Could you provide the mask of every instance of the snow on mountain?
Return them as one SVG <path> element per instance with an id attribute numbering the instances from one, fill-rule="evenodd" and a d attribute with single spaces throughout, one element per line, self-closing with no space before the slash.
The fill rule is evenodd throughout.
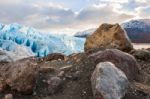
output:
<path id="1" fill-rule="evenodd" d="M 132 42 L 137 43 L 150 43 L 150 19 L 139 19 L 135 20 L 132 20 L 122 23 L 122 26 L 126 31 L 128 35 Z"/>
<path id="2" fill-rule="evenodd" d="M 0 47 L 8 51 L 16 51 L 16 44 L 19 45 L 20 45 L 28 50 L 27 52 L 30 54 L 31 52 L 35 54 L 37 56 L 45 56 L 50 53 L 58 52 L 59 53 L 63 53 L 67 55 L 72 54 L 70 53 L 82 52 L 84 48 L 84 45 L 85 39 L 83 39 L 75 37 L 63 35 L 56 35 L 49 33 L 42 33 L 32 28 L 21 25 L 15 23 L 13 24 L 6 25 L 0 24 Z M 21 49 L 20 51 L 22 51 Z"/>
<path id="3" fill-rule="evenodd" d="M 132 20 L 122 23 L 122 26 L 125 28 L 132 28 L 130 27 L 134 28 L 145 29 L 149 31 L 150 31 L 150 29 L 148 29 L 150 26 L 150 19 L 135 19 L 137 20 Z"/>
<path id="4" fill-rule="evenodd" d="M 90 29 L 82 31 L 75 33 L 74 37 L 75 36 L 76 37 L 80 37 L 84 38 L 90 36 L 96 29 L 97 28 L 94 28 Z"/>

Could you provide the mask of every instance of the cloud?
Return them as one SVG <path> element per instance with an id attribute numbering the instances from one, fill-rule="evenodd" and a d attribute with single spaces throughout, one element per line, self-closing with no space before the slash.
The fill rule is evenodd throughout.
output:
<path id="1" fill-rule="evenodd" d="M 149 1 L 147 0 L 134 0 L 138 3 L 147 3 Z"/>
<path id="2" fill-rule="evenodd" d="M 30 17 L 29 18 L 29 19 L 32 18 L 32 20 L 37 19 L 37 17 L 40 17 L 38 18 L 43 20 L 35 20 L 34 23 L 33 21 L 35 27 L 48 29 L 49 28 L 56 28 L 54 29 L 67 28 L 82 29 L 92 27 L 96 27 L 100 25 L 102 23 L 114 23 L 121 22 L 127 19 L 134 17 L 133 15 L 128 14 L 121 12 L 120 12 L 116 9 L 122 8 L 115 5 L 117 4 L 101 4 L 97 5 L 92 5 L 79 11 L 78 13 L 74 12 L 70 9 L 68 9 L 61 7 L 54 7 L 50 6 L 45 8 L 46 7 L 42 7 L 41 11 L 43 16 L 37 15 Z M 107 10 L 106 8 L 107 6 Z M 40 18 L 41 17 L 43 18 Z"/>
<path id="3" fill-rule="evenodd" d="M 80 22 L 83 22 L 83 25 L 86 24 L 100 25 L 102 23 L 121 23 L 121 22 L 130 18 L 132 18 L 135 16 L 126 13 L 120 12 L 117 10 L 119 8 L 120 10 L 120 7 L 114 7 L 114 5 L 108 4 L 106 5 L 97 7 L 95 6 L 90 7 L 86 9 L 83 9 L 79 14 L 77 17 L 78 22 L 80 19 Z"/>
<path id="4" fill-rule="evenodd" d="M 137 11 L 137 15 L 142 18 L 150 18 L 150 5 L 143 7 L 137 7 L 135 10 Z"/>
<path id="5" fill-rule="evenodd" d="M 79 5 L 80 10 L 75 10 L 70 6 L 75 6 L 76 9 L 78 6 L 73 3 L 71 5 L 63 3 L 62 1 L 58 0 L 10 0 L 5 0 L 1 1 L 0 2 L 0 22 L 5 23 L 12 23 L 16 22 L 22 24 L 33 27 L 43 30 L 63 30 L 67 30 L 71 29 L 75 30 L 82 29 L 86 29 L 92 27 L 97 27 L 102 23 L 120 23 L 126 20 L 133 18 L 137 16 L 144 17 L 149 17 L 150 15 L 150 3 L 146 0 L 91 0 L 86 0 L 86 3 L 88 2 L 88 4 L 82 4 Z M 64 0 L 65 3 L 69 0 Z M 54 1 L 56 2 L 51 2 Z"/>
<path id="6" fill-rule="evenodd" d="M 130 1 L 128 0 L 100 0 L 98 1 L 103 2 L 114 3 L 128 3 Z"/>
<path id="7" fill-rule="evenodd" d="M 11 4 L 5 5 L 0 5 L 0 17 L 1 15 L 0 21 L 6 23 L 11 23 L 15 22 L 22 23 L 24 22 L 26 17 L 28 17 L 28 16 L 36 13 L 37 11 L 37 9 L 33 6 L 27 4 L 23 4 L 19 5 L 17 3 L 13 4 L 9 3 Z"/>
<path id="8" fill-rule="evenodd" d="M 0 5 L 8 5 L 13 4 L 17 4 L 21 3 L 21 0 L 10 0 L 12 1 L 8 0 L 1 0 L 0 3 Z"/>

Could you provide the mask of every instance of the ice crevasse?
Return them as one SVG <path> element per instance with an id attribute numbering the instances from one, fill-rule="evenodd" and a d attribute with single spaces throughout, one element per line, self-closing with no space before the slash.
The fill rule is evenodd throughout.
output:
<path id="1" fill-rule="evenodd" d="M 0 48 L 3 48 L 1 49 L 14 52 L 18 51 L 16 47 L 19 46 L 26 50 L 28 53 L 29 54 L 33 55 L 34 54 L 35 56 L 42 57 L 47 55 L 50 53 L 62 53 L 66 55 L 68 55 L 74 53 L 83 52 L 84 48 L 84 44 L 85 40 L 84 38 L 80 38 L 66 35 L 58 35 L 51 33 L 44 33 L 40 32 L 33 28 L 24 26 L 19 24 L 14 23 L 8 25 L 0 24 Z"/>

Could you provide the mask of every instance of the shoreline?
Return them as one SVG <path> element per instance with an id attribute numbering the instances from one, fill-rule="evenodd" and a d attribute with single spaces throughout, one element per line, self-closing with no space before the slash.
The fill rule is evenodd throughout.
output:
<path id="1" fill-rule="evenodd" d="M 150 48 L 150 43 L 132 43 L 134 48 L 137 49 L 143 49 L 144 48 L 145 49 Z"/>

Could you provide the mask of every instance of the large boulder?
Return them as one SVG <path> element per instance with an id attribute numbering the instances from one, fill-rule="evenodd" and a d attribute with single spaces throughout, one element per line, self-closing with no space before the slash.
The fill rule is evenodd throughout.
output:
<path id="1" fill-rule="evenodd" d="M 113 24 L 115 25 L 107 24 L 102 24 L 91 36 L 87 37 L 84 47 L 85 52 L 89 52 L 93 51 L 91 52 L 96 51 L 101 49 L 114 48 L 119 49 L 123 51 L 127 51 L 127 52 L 133 49 L 133 47 L 128 37 L 127 36 L 126 32 L 123 30 L 119 24 Z"/>
<path id="2" fill-rule="evenodd" d="M 38 73 L 38 68 L 36 60 L 33 58 L 26 58 L 28 59 L 17 60 L 19 61 L 4 64 L 0 64 L 0 87 L 1 91 L 4 91 L 7 85 L 8 86 L 12 89 L 10 90 L 15 90 L 22 93 L 27 94 L 33 93 L 32 92 L 36 82 L 36 77 Z"/>
<path id="3" fill-rule="evenodd" d="M 91 61 L 95 63 L 95 65 L 99 63 L 99 62 L 103 62 L 108 61 L 113 63 L 113 64 L 124 72 L 128 78 L 128 79 L 133 81 L 134 80 L 138 80 L 139 74 L 140 73 L 139 70 L 140 67 L 136 60 L 133 56 L 129 54 L 116 49 L 108 49 L 104 51 L 100 51 L 90 55 L 89 57 Z"/>
<path id="4" fill-rule="evenodd" d="M 93 73 L 91 79 L 92 87 L 94 98 L 95 99 L 122 99 L 125 95 L 127 91 L 128 87 L 128 80 L 125 74 L 119 69 L 115 67 L 115 65 L 110 62 L 102 62 L 104 63 L 99 63 L 96 67 L 96 68 Z"/>

